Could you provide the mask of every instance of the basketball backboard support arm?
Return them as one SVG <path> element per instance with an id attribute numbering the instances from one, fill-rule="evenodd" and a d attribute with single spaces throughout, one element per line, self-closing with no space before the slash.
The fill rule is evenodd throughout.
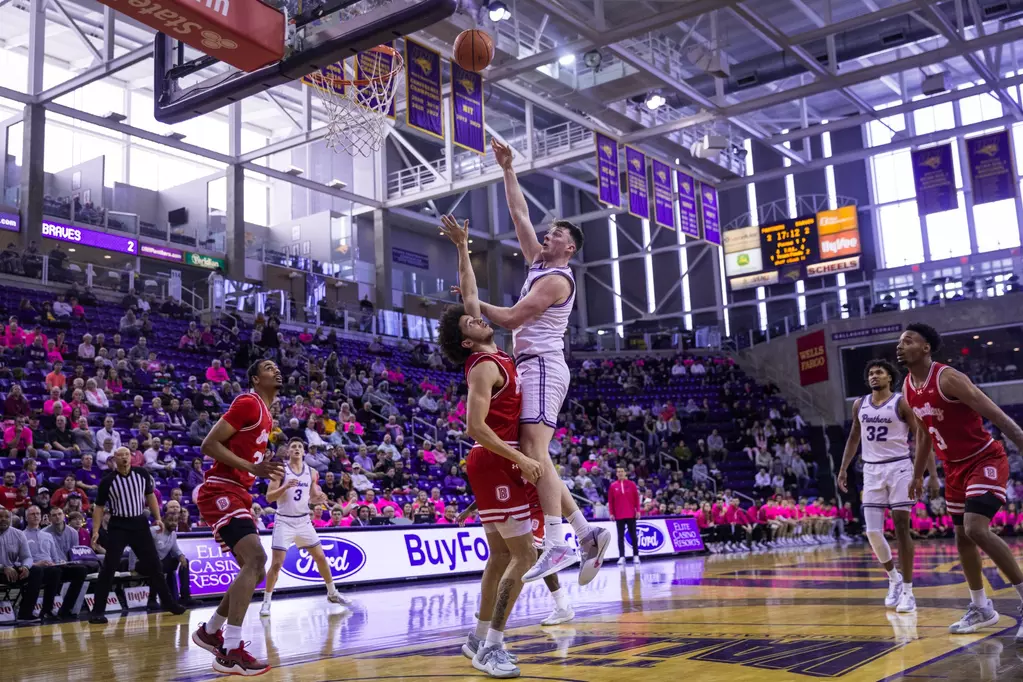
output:
<path id="1" fill-rule="evenodd" d="M 276 63 L 248 73 L 236 70 L 208 78 L 183 89 L 170 72 L 178 66 L 175 40 L 162 33 L 157 33 L 154 50 L 154 119 L 166 124 L 178 123 L 216 110 L 231 103 L 284 84 L 292 82 L 334 63 L 399 37 L 414 33 L 451 16 L 457 8 L 457 0 L 417 0 L 412 4 L 395 3 L 397 9 L 388 13 L 374 13 L 357 16 L 318 33 L 303 47 Z"/>

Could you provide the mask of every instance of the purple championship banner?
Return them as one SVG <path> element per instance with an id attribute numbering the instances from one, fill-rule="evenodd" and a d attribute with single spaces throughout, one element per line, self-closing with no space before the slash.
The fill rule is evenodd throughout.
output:
<path id="1" fill-rule="evenodd" d="M 715 188 L 702 182 L 697 182 L 696 187 L 701 199 L 701 210 L 703 221 L 704 235 L 704 239 L 709 242 L 721 246 L 721 236 L 719 223 L 718 200 L 717 192 Z"/>
<path id="2" fill-rule="evenodd" d="M 405 43 L 406 84 L 406 122 L 409 126 L 439 138 L 443 139 L 441 64 L 441 54 L 406 38 Z"/>
<path id="3" fill-rule="evenodd" d="M 654 203 L 654 218 L 657 225 L 675 231 L 674 198 L 671 181 L 671 170 L 668 165 L 656 159 L 652 159 Z"/>
<path id="4" fill-rule="evenodd" d="M 139 251 L 140 255 L 151 258 L 164 260 L 179 263 L 184 263 L 184 252 L 174 248 L 166 246 L 150 244 L 139 242 Z"/>
<path id="5" fill-rule="evenodd" d="M 597 160 L 599 195 L 600 202 L 616 208 L 621 208 L 620 176 L 619 169 L 618 142 L 612 138 L 597 132 L 594 132 Z"/>
<path id="6" fill-rule="evenodd" d="M 680 226 L 681 232 L 687 236 L 696 239 L 700 239 L 700 230 L 696 199 L 696 185 L 694 179 L 689 175 L 681 171 L 676 171 L 676 179 L 678 187 Z"/>
<path id="7" fill-rule="evenodd" d="M 42 237 L 131 255 L 138 255 L 138 241 L 132 238 L 116 235 L 64 224 L 52 221 L 44 220 L 42 224 Z"/>
<path id="8" fill-rule="evenodd" d="M 629 213 L 634 216 L 646 220 L 650 220 L 650 207 L 646 158 L 645 154 L 626 145 L 625 150 L 627 173 L 627 180 L 629 203 Z"/>
<path id="9" fill-rule="evenodd" d="M 366 51 L 357 54 L 355 58 L 355 80 L 384 77 L 392 71 L 394 56 L 380 52 Z M 377 110 L 377 98 L 373 96 L 373 89 L 368 86 L 364 88 L 359 88 L 356 96 L 359 104 Z M 396 100 L 392 99 L 387 115 L 392 120 L 396 118 Z M 393 42 L 382 44 L 388 47 L 394 48 Z"/>
<path id="10" fill-rule="evenodd" d="M 1016 179 L 1011 140 L 1008 129 L 967 139 L 966 143 L 974 205 L 1014 198 L 1016 194 Z"/>
<path id="11" fill-rule="evenodd" d="M 451 100 L 453 143 L 462 148 L 481 154 L 485 154 L 483 80 L 481 75 L 464 69 L 452 61 L 451 66 Z"/>
<path id="12" fill-rule="evenodd" d="M 20 232 L 20 218 L 19 214 L 0 211 L 0 230 L 15 232 Z"/>
<path id="13" fill-rule="evenodd" d="M 399 526 L 368 530 L 323 531 L 318 534 L 335 583 L 349 585 L 375 582 L 479 573 L 483 571 L 490 554 L 481 525 L 470 525 L 463 528 L 452 526 Z M 223 552 L 211 536 L 196 537 L 179 537 L 178 543 L 189 564 L 192 597 L 222 596 L 240 570 L 231 554 Z M 657 517 L 637 520 L 638 549 L 641 556 L 666 556 L 703 550 L 703 543 L 694 517 Z M 323 580 L 308 552 L 292 546 L 287 552 L 276 589 L 285 591 L 323 585 Z M 617 543 L 612 542 L 605 557 L 605 563 L 618 558 Z M 259 535 L 268 556 L 271 551 L 272 534 Z M 616 533 L 615 523 L 607 521 L 597 521 L 592 524 Z M 576 542 L 570 526 L 566 525 L 566 541 L 574 547 Z M 626 544 L 631 547 L 634 539 L 627 535 Z"/>
<path id="14" fill-rule="evenodd" d="M 911 154 L 919 215 L 924 216 L 958 208 L 958 195 L 956 190 L 953 166 L 952 145 L 948 143 L 943 145 L 915 150 Z"/>

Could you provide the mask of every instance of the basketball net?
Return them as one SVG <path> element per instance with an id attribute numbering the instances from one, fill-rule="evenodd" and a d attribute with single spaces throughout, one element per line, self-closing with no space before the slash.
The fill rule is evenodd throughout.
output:
<path id="1" fill-rule="evenodd" d="M 381 45 L 355 56 L 354 78 L 348 78 L 345 72 L 346 66 L 344 60 L 304 77 L 302 81 L 316 90 L 328 117 L 325 141 L 327 147 L 337 153 L 344 152 L 353 155 L 368 156 L 381 148 L 383 141 L 394 124 L 391 115 L 393 103 L 404 69 L 404 62 L 400 53 L 389 46 Z"/>

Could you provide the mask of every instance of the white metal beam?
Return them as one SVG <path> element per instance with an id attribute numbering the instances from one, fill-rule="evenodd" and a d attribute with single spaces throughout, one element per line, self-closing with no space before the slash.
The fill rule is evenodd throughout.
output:
<path id="1" fill-rule="evenodd" d="M 144 45 L 111 60 L 93 67 L 64 82 L 46 90 L 39 94 L 35 100 L 38 103 L 45 103 L 51 101 L 94 82 L 110 76 L 120 71 L 143 61 L 151 57 L 153 53 L 152 45 Z M 149 82 L 153 82 L 150 77 Z"/>
<path id="2" fill-rule="evenodd" d="M 47 0 L 51 3 L 60 11 L 68 22 L 68 26 L 76 35 L 82 43 L 94 56 L 97 62 L 103 62 L 103 55 L 81 29 L 62 4 L 60 0 Z"/>

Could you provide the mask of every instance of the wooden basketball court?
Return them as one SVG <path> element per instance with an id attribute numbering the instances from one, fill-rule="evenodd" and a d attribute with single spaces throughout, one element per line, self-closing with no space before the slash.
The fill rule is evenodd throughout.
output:
<path id="1" fill-rule="evenodd" d="M 1019 599 L 992 567 L 985 572 L 1002 619 L 997 628 L 968 636 L 949 636 L 947 626 L 961 616 L 969 599 L 952 543 L 941 541 L 918 547 L 915 587 L 919 609 L 915 616 L 899 616 L 882 606 L 887 582 L 866 545 L 797 549 L 760 555 L 689 557 L 644 562 L 640 567 L 607 565 L 589 587 L 577 588 L 572 571 L 562 574 L 578 613 L 574 623 L 546 629 L 537 625 L 554 605 L 542 583 L 528 585 L 512 616 L 508 637 L 510 648 L 519 655 L 524 680 L 619 682 L 666 680 L 726 680 L 733 682 L 827 679 L 855 682 L 886 680 L 1023 680 L 1023 646 L 1014 645 Z M 261 679 L 296 682 L 338 680 L 485 680 L 460 653 L 460 645 L 473 620 L 479 587 L 474 579 L 384 587 L 350 592 L 357 603 L 352 612 L 330 605 L 321 593 L 274 600 L 272 618 L 259 621 L 257 601 L 249 610 L 244 633 L 256 655 L 267 654 L 275 669 Z M 115 618 L 104 628 L 81 623 L 0 630 L 0 679 L 24 682 L 63 680 L 130 680 L 194 682 L 216 678 L 209 654 L 190 643 L 190 632 L 211 613 L 211 606 L 180 616 L 137 614 Z"/>

